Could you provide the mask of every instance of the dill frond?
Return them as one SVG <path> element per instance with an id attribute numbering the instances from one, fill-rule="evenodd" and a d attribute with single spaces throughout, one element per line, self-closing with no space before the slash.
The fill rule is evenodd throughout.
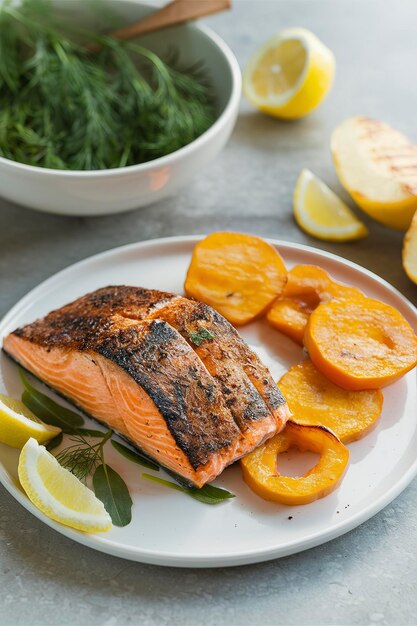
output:
<path id="1" fill-rule="evenodd" d="M 118 167 L 140 163 L 163 156 L 189 143 L 209 128 L 216 116 L 210 86 L 200 64 L 181 69 L 174 54 L 167 63 L 150 50 L 131 42 L 119 42 L 106 37 L 99 37 L 103 47 L 99 54 L 91 54 L 74 41 L 54 21 L 49 0 L 23 0 L 18 6 L 7 0 L 0 6 L 0 154 L 9 159 L 34 165 L 59 169 L 90 170 Z"/>
<path id="2" fill-rule="evenodd" d="M 99 464 L 103 462 L 103 448 L 108 439 L 110 439 L 113 433 L 111 430 L 103 434 L 103 438 L 97 443 L 91 444 L 85 436 L 76 434 L 71 436 L 70 440 L 72 444 L 61 451 L 56 457 L 58 462 L 81 480 L 85 480 L 88 476 L 92 474 Z"/>

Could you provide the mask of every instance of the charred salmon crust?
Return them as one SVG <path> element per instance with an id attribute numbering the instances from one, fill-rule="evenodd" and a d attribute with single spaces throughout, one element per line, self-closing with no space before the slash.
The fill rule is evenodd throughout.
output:
<path id="1" fill-rule="evenodd" d="M 237 433 L 234 421 L 224 414 L 223 402 L 215 383 L 201 365 L 194 352 L 177 332 L 165 322 L 160 320 L 147 321 L 114 334 L 96 348 L 97 352 L 113 362 L 127 372 L 149 395 L 164 418 L 171 433 L 178 445 L 185 453 L 194 469 L 207 463 L 211 454 L 231 445 Z M 183 359 L 186 367 L 179 365 L 178 359 Z"/>
<path id="2" fill-rule="evenodd" d="M 154 308 L 176 297 L 174 294 L 134 287 L 124 286 L 109 286 L 88 294 L 60 308 L 51 312 L 47 316 L 13 332 L 17 335 L 23 337 L 34 343 L 50 347 L 56 346 L 82 350 L 94 349 L 96 345 L 103 341 L 113 329 L 118 329 L 125 320 L 126 325 L 145 319 Z"/>
<path id="3" fill-rule="evenodd" d="M 177 330 L 192 346 L 213 377 L 220 383 L 223 394 L 236 422 L 243 431 L 254 421 L 264 418 L 271 413 L 279 421 L 285 421 L 287 409 L 285 399 L 267 369 L 244 341 L 232 325 L 222 316 L 211 307 L 203 303 L 179 297 L 166 302 L 161 308 L 148 316 L 165 320 Z M 193 339 L 202 329 L 210 331 L 212 339 L 197 346 L 193 343 Z"/>
<path id="4" fill-rule="evenodd" d="M 227 321 L 209 306 L 168 293 L 134 287 L 114 286 L 100 289 L 79 299 L 12 333 L 5 338 L 3 348 L 15 360 L 52 388 L 71 401 L 85 412 L 116 431 L 171 472 L 183 477 L 187 482 L 199 486 L 214 479 L 225 467 L 250 451 L 281 428 L 288 416 L 288 408 L 268 371 Z M 194 338 L 203 328 L 210 331 L 205 340 L 196 342 Z"/>
<path id="5" fill-rule="evenodd" d="M 185 402 L 190 394 L 198 398 L 192 405 L 203 406 L 206 382 L 212 399 L 211 412 L 205 411 L 205 423 L 195 423 L 192 419 L 198 412 L 193 413 L 186 407 L 186 414 L 179 414 L 179 420 L 171 419 L 169 425 L 150 396 L 125 370 L 97 352 L 64 351 L 58 348 L 44 348 L 12 334 L 5 339 L 5 350 L 22 365 L 85 412 L 126 438 L 163 466 L 199 487 L 212 480 L 229 464 L 237 458 L 241 435 L 226 407 L 223 408 L 221 394 L 211 394 L 210 377 L 186 343 L 180 338 L 196 361 L 196 367 L 200 369 L 203 385 L 190 381 Z M 199 461 L 203 462 L 195 469 L 190 462 L 197 464 L 192 448 L 197 445 L 201 448 Z M 204 442 L 211 422 L 212 430 L 218 430 L 215 441 Z M 221 429 L 216 429 L 213 417 L 217 415 L 222 424 Z M 232 436 L 230 444 L 225 447 L 219 447 L 231 439 L 225 437 L 229 430 Z M 168 389 L 177 393 L 178 385 L 171 385 Z M 177 430 L 175 440 L 168 426 Z M 209 459 L 204 464 L 203 453 Z M 178 372 L 174 381 L 178 383 Z M 187 358 L 182 353 L 181 360 Z M 167 379 L 173 377 L 171 371 Z M 157 370 L 156 378 L 161 376 Z"/>

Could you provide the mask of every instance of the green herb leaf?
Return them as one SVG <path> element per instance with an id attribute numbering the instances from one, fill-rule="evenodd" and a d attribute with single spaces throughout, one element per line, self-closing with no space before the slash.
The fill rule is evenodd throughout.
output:
<path id="1" fill-rule="evenodd" d="M 142 473 L 141 476 L 146 479 L 157 483 L 166 486 L 171 489 L 186 493 L 187 489 L 175 483 L 147 473 Z"/>
<path id="2" fill-rule="evenodd" d="M 203 488 L 197 489 L 200 493 L 204 493 L 205 496 L 214 498 L 229 499 L 237 497 L 232 493 L 227 490 L 209 484 L 205 484 Z"/>
<path id="3" fill-rule="evenodd" d="M 71 444 L 60 451 L 56 458 L 58 462 L 81 480 L 92 474 L 101 461 L 104 464 L 103 451 L 104 446 L 114 433 L 110 430 L 102 435 L 98 443 L 91 443 L 83 434 L 79 434 L 81 429 L 77 429 L 77 433 L 72 433 L 70 439 Z"/>
<path id="4" fill-rule="evenodd" d="M 63 433 L 61 432 L 55 437 L 51 440 L 49 442 L 46 446 L 46 448 L 48 451 L 52 451 L 53 449 L 57 447 L 62 443 L 63 437 Z"/>
<path id="5" fill-rule="evenodd" d="M 40 392 L 30 384 L 21 368 L 19 368 L 19 374 L 25 389 L 22 395 L 22 400 L 27 407 L 39 418 L 47 424 L 60 427 L 66 433 L 75 431 L 74 429 L 84 424 L 84 420 L 81 415 L 57 403 L 48 396 Z"/>
<path id="6" fill-rule="evenodd" d="M 115 526 L 123 527 L 129 524 L 131 520 L 131 516 L 132 500 L 126 484 L 120 475 L 107 464 L 102 464 L 97 467 L 93 477 L 93 485 L 95 494 L 103 503 Z"/>
<path id="7" fill-rule="evenodd" d="M 127 166 L 149 161 L 170 153 L 191 142 L 207 130 L 216 119 L 216 109 L 211 87 L 200 63 L 185 68 L 178 65 L 178 58 L 165 62 L 154 52 L 133 42 L 122 42 L 102 35 L 99 39 L 103 50 L 91 55 L 78 41 L 90 42 L 98 39 L 97 34 L 75 26 L 72 20 L 57 19 L 51 0 L 23 0 L 18 3 L 6 0 L 0 3 L 0 155 L 12 160 L 37 166 L 60 169 L 89 170 Z M 92 2 L 91 6 L 92 22 L 102 22 L 104 3 Z M 107 28 L 111 30 L 113 18 L 109 16 Z"/>
<path id="8" fill-rule="evenodd" d="M 206 485 L 200 489 L 194 487 L 186 488 L 156 476 L 142 472 L 142 477 L 146 479 L 163 485 L 167 487 L 181 492 L 203 503 L 211 505 L 218 504 L 227 499 L 233 498 L 236 496 L 229 491 L 209 485 Z"/>
<path id="9" fill-rule="evenodd" d="M 201 502 L 212 505 L 220 503 L 228 499 L 233 498 L 236 496 L 229 491 L 207 485 L 203 486 L 205 487 L 199 488 L 189 488 L 187 491 L 188 495 Z"/>
<path id="10" fill-rule="evenodd" d="M 78 414 L 56 403 L 47 396 L 35 390 L 32 392 L 25 390 L 22 395 L 22 402 L 40 419 L 47 424 L 60 427 L 64 433 L 73 433 L 78 427 L 84 423 L 84 419 Z"/>
<path id="11" fill-rule="evenodd" d="M 139 453 L 128 448 L 122 444 L 116 441 L 112 440 L 111 441 L 112 446 L 123 456 L 131 461 L 148 468 L 159 472 L 159 466 L 145 456 Z"/>
<path id="12" fill-rule="evenodd" d="M 190 335 L 190 341 L 196 345 L 197 347 L 201 345 L 204 340 L 212 341 L 215 337 L 214 333 L 208 329 L 204 328 L 200 328 L 197 333 L 194 333 Z"/>

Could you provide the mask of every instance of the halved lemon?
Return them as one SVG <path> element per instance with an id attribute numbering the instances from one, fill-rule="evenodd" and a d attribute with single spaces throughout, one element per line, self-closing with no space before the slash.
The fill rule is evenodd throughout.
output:
<path id="1" fill-rule="evenodd" d="M 401 230 L 407 229 L 417 208 L 417 146 L 401 133 L 381 121 L 362 116 L 356 116 L 346 120 L 333 131 L 331 142 L 331 150 L 337 174 L 341 183 L 359 206 L 374 219 L 389 227 Z"/>
<path id="2" fill-rule="evenodd" d="M 43 443 L 47 442 L 60 433 L 61 429 L 57 427 L 45 424 L 40 420 L 19 400 L 14 399 L 0 393 L 0 442 L 4 443 L 13 447 L 22 448 L 31 436 L 39 442 Z"/>
<path id="3" fill-rule="evenodd" d="M 413 218 L 410 226 L 405 236 L 404 241 L 402 255 L 402 261 L 405 272 L 412 281 L 417 284 L 417 211 Z"/>
<path id="4" fill-rule="evenodd" d="M 48 452 L 44 446 L 39 445 L 35 439 L 30 438 L 24 446 L 20 454 L 18 469 L 19 479 L 23 488 L 33 504 L 49 518 L 76 529 L 87 532 L 100 532 L 109 530 L 112 526 L 111 519 L 100 500 L 96 498 L 95 494 L 71 473 L 60 465 L 53 455 Z"/>
<path id="5" fill-rule="evenodd" d="M 294 216 L 299 226 L 307 233 L 317 238 L 328 241 L 347 241 L 361 239 L 368 234 L 367 228 L 354 214 L 351 210 L 329 187 L 309 170 L 303 169 L 297 181 L 294 192 Z"/>
<path id="6" fill-rule="evenodd" d="M 260 46 L 246 65 L 243 75 L 243 87 L 246 97 L 255 107 L 272 116 L 293 119 L 305 116 L 321 103 L 329 91 L 333 81 L 335 70 L 335 59 L 333 53 L 310 31 L 300 28 L 289 28 L 280 32 Z"/>

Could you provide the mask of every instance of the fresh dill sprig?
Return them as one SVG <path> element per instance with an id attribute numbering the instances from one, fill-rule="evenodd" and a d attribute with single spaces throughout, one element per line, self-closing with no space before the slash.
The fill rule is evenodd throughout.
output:
<path id="1" fill-rule="evenodd" d="M 81 480 L 85 480 L 88 476 L 92 476 L 92 481 L 95 494 L 103 503 L 112 520 L 114 525 L 122 527 L 130 523 L 132 516 L 131 510 L 133 503 L 127 486 L 123 478 L 110 466 L 106 464 L 104 457 L 104 446 L 114 433 L 110 430 L 101 437 L 101 441 L 95 444 L 91 444 L 82 433 L 71 436 L 72 444 L 61 451 L 56 457 L 58 462 Z"/>
<path id="2" fill-rule="evenodd" d="M 81 480 L 84 480 L 95 471 L 99 464 L 104 464 L 103 448 L 106 442 L 111 438 L 113 430 L 103 434 L 102 440 L 92 445 L 85 436 L 80 434 L 73 435 L 69 438 L 72 444 L 61 451 L 55 456 L 58 462 Z"/>
<path id="3" fill-rule="evenodd" d="M 10 0 L 5 0 L 0 7 L 0 156 L 33 165 L 59 169 L 88 170 L 119 167 L 145 162 L 170 153 L 192 141 L 210 127 L 215 117 L 214 101 L 209 83 L 200 64 L 181 69 L 174 55 L 167 63 L 150 50 L 133 42 L 121 42 L 103 36 L 98 39 L 102 45 L 100 52 L 92 54 L 74 40 L 54 18 L 49 0 L 22 0 L 18 6 Z M 85 41 L 91 41 L 98 37 L 84 32 Z"/>

